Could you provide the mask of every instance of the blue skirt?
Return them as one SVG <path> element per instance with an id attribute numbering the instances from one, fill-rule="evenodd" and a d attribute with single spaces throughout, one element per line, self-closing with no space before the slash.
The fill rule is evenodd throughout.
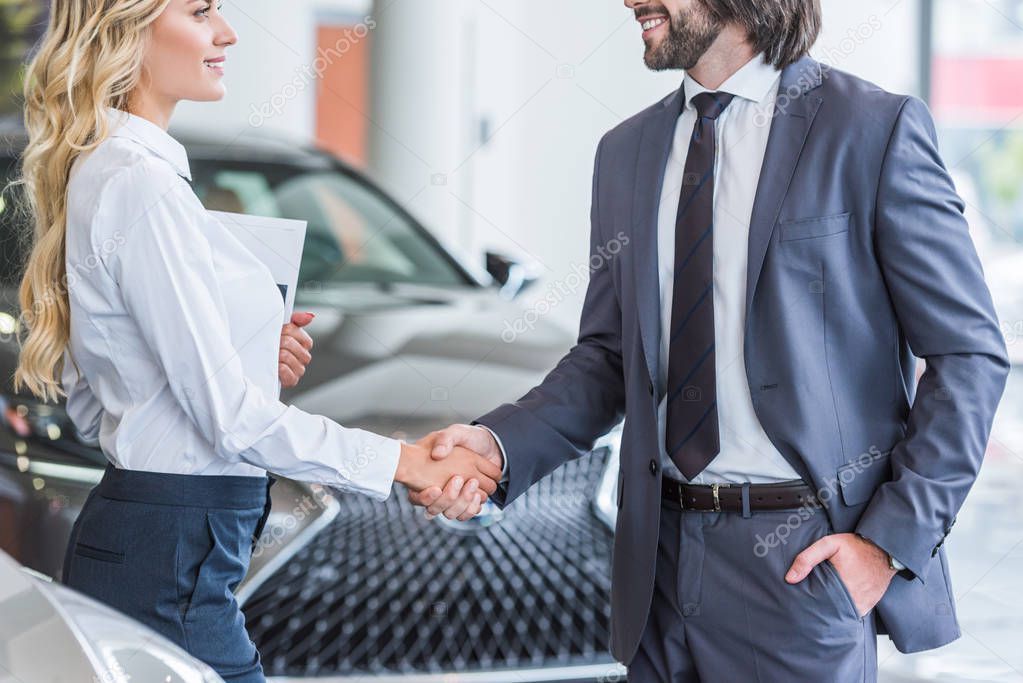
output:
<path id="1" fill-rule="evenodd" d="M 216 670 L 227 683 L 261 683 L 265 681 L 259 654 L 246 631 L 243 616 L 233 592 L 246 574 L 253 549 L 269 514 L 272 477 L 180 475 L 117 469 L 109 464 L 100 483 L 91 491 L 73 527 L 64 562 L 63 583 L 110 606 L 152 628 Z"/>

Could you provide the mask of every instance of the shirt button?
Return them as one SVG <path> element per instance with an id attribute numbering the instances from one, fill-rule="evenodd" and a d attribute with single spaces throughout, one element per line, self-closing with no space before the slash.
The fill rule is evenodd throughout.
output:
<path id="1" fill-rule="evenodd" d="M 649 463 L 649 468 L 652 475 L 656 476 L 658 471 L 658 465 L 656 460 L 651 459 Z"/>

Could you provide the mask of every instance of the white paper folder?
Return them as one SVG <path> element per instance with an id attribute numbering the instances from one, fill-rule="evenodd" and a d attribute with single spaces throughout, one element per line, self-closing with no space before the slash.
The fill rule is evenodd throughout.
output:
<path id="1" fill-rule="evenodd" d="M 258 216 L 218 211 L 208 212 L 234 235 L 255 257 L 267 266 L 284 299 L 284 312 L 281 326 L 289 322 L 294 309 L 294 302 L 307 225 L 306 221 Z M 252 367 L 265 369 L 267 381 L 272 381 L 274 395 L 279 398 L 282 389 L 277 368 L 280 348 L 280 337 L 273 340 L 265 339 L 266 349 L 262 342 L 254 340 L 239 350 L 239 356 Z"/>
<path id="2" fill-rule="evenodd" d="M 257 216 L 219 211 L 208 212 L 215 217 L 227 228 L 260 260 L 269 268 L 284 298 L 285 308 L 282 325 L 289 321 L 293 312 L 295 293 L 304 244 L 307 222 L 299 220 Z"/>

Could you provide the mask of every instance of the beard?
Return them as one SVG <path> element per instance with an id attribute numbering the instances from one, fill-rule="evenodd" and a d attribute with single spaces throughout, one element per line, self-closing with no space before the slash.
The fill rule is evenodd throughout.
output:
<path id="1" fill-rule="evenodd" d="M 723 28 L 722 24 L 697 4 L 683 15 L 670 15 L 667 34 L 659 43 L 649 42 L 644 53 L 644 62 L 649 69 L 657 71 L 677 69 L 688 70 L 692 68 L 717 38 Z"/>

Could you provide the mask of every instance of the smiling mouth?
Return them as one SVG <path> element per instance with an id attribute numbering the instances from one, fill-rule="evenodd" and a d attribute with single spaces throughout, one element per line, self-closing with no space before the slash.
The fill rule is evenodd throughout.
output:
<path id="1" fill-rule="evenodd" d="M 665 16 L 653 16 L 641 20 L 640 22 L 644 37 L 648 37 L 650 35 L 663 25 L 668 23 L 669 18 Z"/>

